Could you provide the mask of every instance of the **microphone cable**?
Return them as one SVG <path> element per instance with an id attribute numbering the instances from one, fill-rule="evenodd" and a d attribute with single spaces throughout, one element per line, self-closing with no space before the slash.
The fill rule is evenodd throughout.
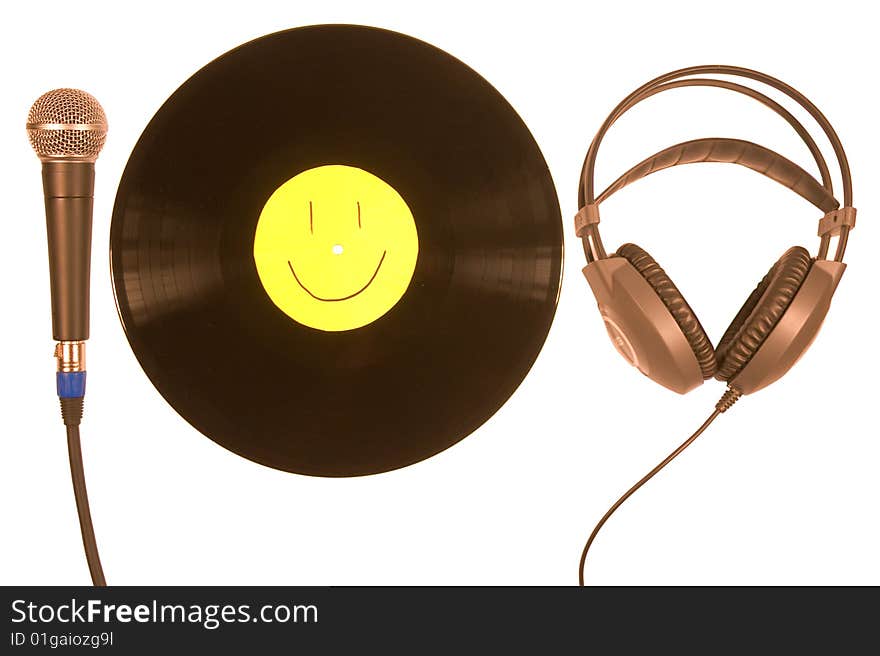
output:
<path id="1" fill-rule="evenodd" d="M 82 454 L 80 435 L 80 424 L 83 412 L 83 396 L 77 397 L 61 397 L 61 410 L 64 423 L 66 427 L 68 451 L 72 482 L 82 538 L 84 550 L 93 585 L 101 587 L 107 586 L 100 558 L 92 521 L 86 484 Z"/>
<path id="2" fill-rule="evenodd" d="M 583 587 L 585 583 L 584 578 L 584 570 L 587 556 L 590 548 L 600 530 L 615 511 L 638 490 L 688 447 L 712 424 L 715 419 L 730 408 L 741 397 L 741 393 L 729 387 L 728 389 L 716 404 L 713 412 L 695 432 L 663 460 L 621 496 L 609 509 L 597 523 L 584 546 L 579 563 L 579 586 Z"/>

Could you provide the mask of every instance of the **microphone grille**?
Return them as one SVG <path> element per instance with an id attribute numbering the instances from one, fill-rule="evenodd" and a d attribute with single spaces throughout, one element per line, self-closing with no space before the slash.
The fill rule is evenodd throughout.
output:
<path id="1" fill-rule="evenodd" d="M 30 143 L 41 160 L 52 159 L 73 159 L 95 161 L 104 144 L 107 130 L 107 120 L 102 107 L 92 95 L 78 89 L 62 88 L 47 92 L 35 101 L 28 114 L 27 131 Z"/>

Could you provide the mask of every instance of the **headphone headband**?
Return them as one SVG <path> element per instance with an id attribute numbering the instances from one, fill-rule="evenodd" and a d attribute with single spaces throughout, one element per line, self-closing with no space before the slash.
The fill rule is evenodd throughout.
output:
<path id="1" fill-rule="evenodd" d="M 583 205 L 594 203 L 594 169 L 599 146 L 606 132 L 625 112 L 643 100 L 657 93 L 681 86 L 715 86 L 723 88 L 730 88 L 730 84 L 720 80 L 689 79 L 686 84 L 666 84 L 676 80 L 694 75 L 709 74 L 728 75 L 752 79 L 776 89 L 793 99 L 813 117 L 823 130 L 832 146 L 836 156 L 841 174 L 844 192 L 843 202 L 845 206 L 852 206 L 852 186 L 850 170 L 845 152 L 839 138 L 830 123 L 816 106 L 801 93 L 781 80 L 757 71 L 740 67 L 721 65 L 705 65 L 680 69 L 660 76 L 639 87 L 622 101 L 618 105 L 605 120 L 591 143 L 584 163 L 582 181 L 584 190 Z M 797 127 L 785 113 L 783 117 L 791 123 L 802 137 L 803 126 Z M 777 103 L 772 105 L 765 102 L 770 108 L 779 113 Z M 814 143 L 806 142 L 815 156 Z M 760 101 L 755 91 L 756 95 L 746 94 Z"/>
<path id="2" fill-rule="evenodd" d="M 628 110 L 643 100 L 663 91 L 686 86 L 709 86 L 723 88 L 745 94 L 768 106 L 788 121 L 805 142 L 818 165 L 824 189 L 833 200 L 833 189 L 826 163 L 814 141 L 802 124 L 778 103 L 753 89 L 727 81 L 703 78 L 679 79 L 701 74 L 728 75 L 755 80 L 778 90 L 794 100 L 812 116 L 823 130 L 834 150 L 842 178 L 844 208 L 852 208 L 852 183 L 848 160 L 839 138 L 830 123 L 813 103 L 797 90 L 778 79 L 760 72 L 740 67 L 721 65 L 704 65 L 681 69 L 659 76 L 638 88 L 617 105 L 601 126 L 590 146 L 584 162 L 579 189 L 579 212 L 576 218 L 579 235 L 583 237 L 585 253 L 589 263 L 594 257 L 605 258 L 605 253 L 596 226 L 598 222 L 598 203 L 623 185 L 620 179 L 614 183 L 597 199 L 595 195 L 594 174 L 599 145 L 608 129 Z M 790 173 L 795 169 L 804 171 L 782 156 L 754 144 L 749 144 L 767 153 L 772 153 L 774 162 L 783 166 Z M 841 260 L 845 249 L 850 224 L 834 232 L 840 236 L 835 259 Z M 819 257 L 824 258 L 827 254 L 831 232 L 820 233 Z M 807 173 L 811 183 L 803 182 L 798 183 L 802 188 L 821 185 Z M 653 156 L 658 157 L 689 144 L 680 144 Z M 626 177 L 654 158 L 649 158 L 621 177 Z M 710 141 L 721 142 L 730 140 L 697 140 L 706 144 Z M 834 200 L 834 207 L 828 212 L 834 212 L 839 203 Z M 707 159 L 690 161 L 732 161 Z"/>
<path id="3" fill-rule="evenodd" d="M 703 138 L 680 143 L 665 149 L 647 158 L 624 173 L 596 198 L 595 205 L 599 204 L 624 187 L 652 173 L 675 166 L 693 163 L 714 162 L 739 164 L 764 175 L 790 189 L 811 203 L 826 214 L 838 208 L 840 203 L 831 195 L 828 189 L 817 182 L 807 171 L 783 156 L 758 144 L 744 140 L 725 138 Z"/>

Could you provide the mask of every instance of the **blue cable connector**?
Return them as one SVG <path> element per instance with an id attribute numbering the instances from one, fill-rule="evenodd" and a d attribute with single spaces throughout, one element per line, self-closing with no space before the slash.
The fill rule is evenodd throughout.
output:
<path id="1" fill-rule="evenodd" d="M 85 396 L 86 378 L 86 371 L 80 371 L 76 372 L 56 372 L 56 385 L 58 397 L 62 399 L 69 398 L 81 398 Z"/>

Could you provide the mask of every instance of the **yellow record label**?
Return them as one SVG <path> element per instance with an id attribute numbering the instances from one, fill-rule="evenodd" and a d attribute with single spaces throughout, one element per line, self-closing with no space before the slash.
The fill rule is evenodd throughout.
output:
<path id="1" fill-rule="evenodd" d="M 415 268 L 418 254 L 418 236 L 412 212 L 396 190 L 380 178 L 362 169 L 340 165 L 328 165 L 305 170 L 284 183 L 269 197 L 260 214 L 254 239 L 254 260 L 263 287 L 275 305 L 297 322 L 323 331 L 343 331 L 362 327 L 381 317 L 397 303 L 407 290 Z"/>

